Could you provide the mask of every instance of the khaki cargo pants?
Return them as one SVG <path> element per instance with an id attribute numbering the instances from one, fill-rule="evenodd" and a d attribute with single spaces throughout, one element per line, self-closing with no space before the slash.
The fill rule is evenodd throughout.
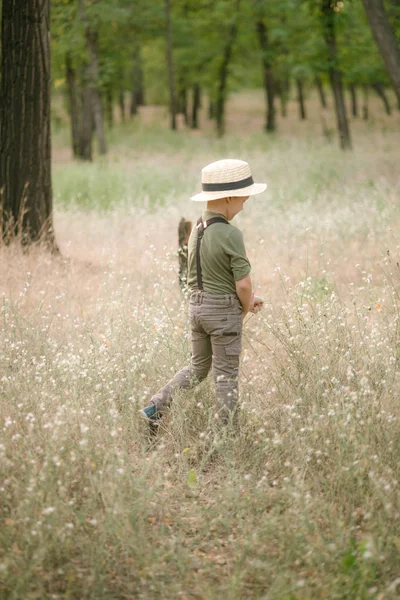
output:
<path id="1" fill-rule="evenodd" d="M 167 408 L 171 401 L 174 393 L 177 389 L 189 389 L 193 387 L 206 377 L 212 365 L 215 384 L 217 410 L 222 418 L 226 418 L 236 407 L 238 395 L 239 356 L 241 351 L 242 339 L 242 310 L 241 305 L 236 295 L 212 295 L 202 292 L 193 292 L 190 299 L 189 312 L 191 328 L 191 339 L 192 353 L 190 365 L 179 371 L 168 384 L 158 391 L 151 399 L 161 413 Z"/>

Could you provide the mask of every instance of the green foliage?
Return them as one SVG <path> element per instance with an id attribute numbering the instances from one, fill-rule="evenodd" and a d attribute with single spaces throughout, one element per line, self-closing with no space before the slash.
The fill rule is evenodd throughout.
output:
<path id="1" fill-rule="evenodd" d="M 307 88 L 313 85 L 316 77 L 326 82 L 329 63 L 326 45 L 322 36 L 320 3 L 309 0 L 281 0 L 275 3 L 264 0 L 241 0 L 239 5 L 231 0 L 171 0 L 174 74 L 178 99 L 196 84 L 213 100 L 216 92 L 220 66 L 231 25 L 235 21 L 238 29 L 228 73 L 227 91 L 263 87 L 262 55 L 264 51 L 272 64 L 274 80 L 288 89 L 288 82 L 295 77 L 301 79 Z M 99 88 L 113 97 L 115 92 L 133 90 L 132 72 L 135 55 L 140 51 L 143 61 L 145 93 L 148 103 L 168 105 L 169 99 L 166 58 L 165 0 L 155 0 L 150 3 L 145 0 L 54 0 L 52 7 L 52 19 L 53 79 L 55 87 L 65 91 L 65 61 L 68 54 L 79 79 L 88 60 L 84 32 L 87 25 L 98 33 L 100 52 Z M 385 67 L 372 37 L 361 0 L 346 0 L 335 4 L 335 26 L 338 50 L 338 64 L 345 82 L 360 85 L 379 83 L 389 85 Z M 400 8 L 394 0 L 386 5 L 394 29 L 400 34 Z M 260 48 L 256 25 L 261 19 L 267 30 L 268 47 L 264 50 Z M 83 3 L 85 14 L 84 22 L 78 9 L 79 1 Z"/>

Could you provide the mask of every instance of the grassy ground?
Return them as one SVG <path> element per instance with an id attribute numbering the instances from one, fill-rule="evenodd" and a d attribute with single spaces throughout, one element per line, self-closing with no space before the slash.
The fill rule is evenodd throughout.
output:
<path id="1" fill-rule="evenodd" d="M 233 98 L 227 122 L 238 131 L 219 142 L 211 133 L 168 133 L 162 111 L 147 109 L 141 121 L 111 133 L 111 157 L 88 166 L 70 163 L 63 131 L 55 136 L 55 227 L 62 258 L 0 247 L 0 472 L 0 598 L 32 600 L 48 598 L 95 599 L 174 599 L 353 600 L 397 598 L 400 592 L 399 565 L 400 535 L 399 283 L 400 275 L 398 138 L 399 116 L 385 117 L 377 103 L 372 122 L 353 123 L 355 152 L 343 154 L 323 137 L 317 105 L 310 105 L 310 122 L 298 123 L 293 105 L 279 136 L 268 138 L 257 130 L 262 122 L 262 97 L 250 95 Z M 200 208 L 189 203 L 188 196 L 199 189 L 199 170 L 204 164 L 225 156 L 246 158 L 251 164 L 256 180 L 269 182 L 268 193 L 249 201 L 235 222 L 244 232 L 257 293 L 265 297 L 265 309 L 246 321 L 241 376 L 241 409 L 238 428 L 221 431 L 214 417 L 212 382 L 207 380 L 195 392 L 178 394 L 156 440 L 149 440 L 136 411 L 189 357 L 186 303 L 177 286 L 176 227 L 181 216 L 195 220 Z"/>

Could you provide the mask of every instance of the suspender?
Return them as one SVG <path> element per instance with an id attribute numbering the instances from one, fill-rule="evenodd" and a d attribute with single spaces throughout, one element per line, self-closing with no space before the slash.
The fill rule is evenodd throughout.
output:
<path id="1" fill-rule="evenodd" d="M 197 281 L 197 286 L 199 291 L 203 291 L 202 271 L 201 266 L 200 253 L 201 245 L 201 241 L 203 237 L 204 231 L 207 227 L 215 223 L 219 222 L 223 223 L 228 224 L 228 221 L 222 217 L 214 217 L 204 222 L 202 221 L 202 217 L 200 217 L 197 222 L 196 225 L 198 231 L 197 234 L 196 259 Z"/>

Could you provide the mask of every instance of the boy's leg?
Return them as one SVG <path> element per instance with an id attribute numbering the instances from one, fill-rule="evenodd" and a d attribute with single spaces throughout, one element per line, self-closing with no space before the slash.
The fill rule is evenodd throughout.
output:
<path id="1" fill-rule="evenodd" d="M 236 335 L 229 335 L 233 331 L 228 327 L 228 331 L 219 335 L 212 335 L 213 365 L 213 372 L 215 384 L 216 400 L 218 413 L 224 421 L 228 420 L 230 414 L 234 413 L 237 407 L 238 397 L 239 364 L 241 348 L 241 323 Z"/>
<path id="2" fill-rule="evenodd" d="M 181 370 L 162 388 L 151 398 L 151 402 L 156 406 L 157 412 L 161 413 L 170 405 L 174 392 L 178 389 L 189 389 L 193 387 L 206 377 L 211 366 L 212 358 L 212 350 L 210 338 L 203 330 L 192 323 L 191 338 L 192 351 L 191 364 Z"/>

